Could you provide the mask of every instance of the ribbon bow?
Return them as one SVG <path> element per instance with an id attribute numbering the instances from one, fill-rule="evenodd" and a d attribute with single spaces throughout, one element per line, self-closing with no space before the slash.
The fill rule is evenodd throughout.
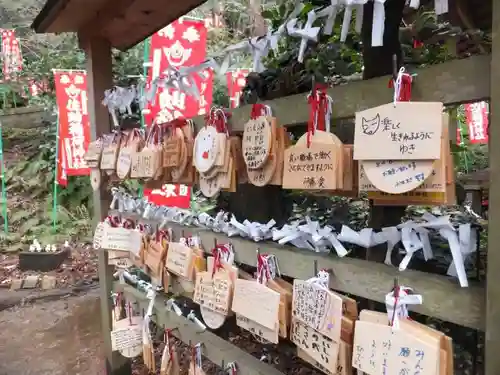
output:
<path id="1" fill-rule="evenodd" d="M 307 20 L 303 28 L 298 27 L 298 19 L 294 18 L 287 22 L 286 26 L 288 35 L 294 37 L 301 38 L 301 42 L 299 47 L 298 62 L 302 63 L 304 59 L 305 50 L 309 41 L 317 42 L 320 29 L 320 27 L 314 27 L 312 26 L 317 17 L 315 11 L 311 10 L 307 15 Z"/>
<path id="2" fill-rule="evenodd" d="M 399 319 L 409 319 L 407 305 L 415 305 L 422 304 L 423 300 L 421 295 L 413 294 L 412 289 L 407 287 L 401 286 L 396 286 L 393 291 L 392 291 L 386 295 L 385 300 L 387 313 L 390 324 L 394 329 L 399 329 Z"/>

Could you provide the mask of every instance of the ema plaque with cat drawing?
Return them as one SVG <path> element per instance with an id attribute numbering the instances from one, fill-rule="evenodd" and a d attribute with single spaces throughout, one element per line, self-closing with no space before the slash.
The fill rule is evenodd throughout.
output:
<path id="1" fill-rule="evenodd" d="M 362 130 L 364 134 L 369 135 L 373 135 L 379 130 L 380 124 L 380 116 L 378 113 L 374 118 L 370 119 L 365 119 L 363 116 L 362 121 Z"/>
<path id="2" fill-rule="evenodd" d="M 440 158 L 442 123 L 442 103 L 434 102 L 398 102 L 396 106 L 391 103 L 362 111 L 356 113 L 353 160 L 436 160 Z"/>

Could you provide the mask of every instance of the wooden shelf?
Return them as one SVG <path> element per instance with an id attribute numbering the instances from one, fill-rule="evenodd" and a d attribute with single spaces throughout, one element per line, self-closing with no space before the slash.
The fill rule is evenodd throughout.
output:
<path id="1" fill-rule="evenodd" d="M 227 237 L 226 235 L 199 228 L 182 226 L 173 223 L 169 224 L 174 233 L 174 239 L 178 239 L 182 234 L 189 235 L 198 234 L 207 253 L 210 252 L 215 239 L 220 243 L 231 243 L 235 249 L 235 262 L 255 267 L 257 248 L 263 253 L 273 254 L 277 257 L 281 274 L 292 278 L 307 279 L 314 276 L 314 261 L 318 261 L 318 267 L 332 269 L 333 273 L 330 279 L 330 289 L 383 303 L 386 295 L 392 286 L 394 278 L 398 276 L 400 284 L 414 288 L 415 292 L 423 296 L 423 305 L 409 306 L 409 310 L 467 327 L 484 331 L 484 321 L 483 317 L 485 289 L 481 286 L 471 282 L 469 288 L 461 288 L 455 278 L 411 270 L 399 272 L 397 268 L 388 266 L 384 264 L 353 258 L 339 258 L 331 254 L 321 254 L 288 246 L 282 246 L 272 242 L 262 242 L 258 243 L 238 237 Z"/>

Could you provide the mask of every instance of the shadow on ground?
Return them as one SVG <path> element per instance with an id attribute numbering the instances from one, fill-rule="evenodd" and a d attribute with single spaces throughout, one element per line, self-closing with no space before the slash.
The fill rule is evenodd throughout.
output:
<path id="1" fill-rule="evenodd" d="M 34 304 L 11 308 L 0 312 L 0 329 L 2 341 L 0 345 L 0 375 L 95 375 L 104 374 L 103 363 L 101 353 L 101 341 L 99 299 L 98 290 L 93 290 L 85 295 L 68 297 L 57 301 L 39 302 Z"/>

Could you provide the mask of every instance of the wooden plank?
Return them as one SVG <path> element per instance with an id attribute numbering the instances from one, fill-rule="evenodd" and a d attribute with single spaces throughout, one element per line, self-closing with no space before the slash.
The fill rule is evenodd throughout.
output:
<path id="1" fill-rule="evenodd" d="M 486 323 L 485 346 L 485 375 L 495 375 L 499 373 L 500 367 L 500 357 L 497 353 L 500 349 L 500 274 L 499 270 L 500 264 L 500 252 L 498 248 L 500 241 L 500 233 L 498 229 L 500 225 L 500 148 L 499 144 L 500 138 L 500 71 L 496 65 L 500 59 L 500 2 L 494 0 L 492 15 L 492 34 L 491 85 L 489 143 L 489 193 L 488 226 L 493 229 L 488 232 L 487 272 L 486 279 L 486 314 L 485 319 Z"/>
<path id="2" fill-rule="evenodd" d="M 441 101 L 447 105 L 466 102 L 483 100 L 489 97 L 490 82 L 489 78 L 490 64 L 490 55 L 476 56 L 460 60 L 455 60 L 417 70 L 418 75 L 412 89 L 412 99 L 416 101 Z M 328 93 L 334 101 L 332 118 L 336 119 L 352 117 L 358 111 L 388 103 L 392 100 L 393 91 L 387 87 L 390 76 L 377 78 L 329 88 Z M 306 124 L 310 115 L 305 93 L 272 100 L 264 103 L 271 106 L 274 115 L 279 119 L 279 123 L 288 126 Z M 250 117 L 251 106 L 247 104 L 232 111 L 231 123 L 233 131 L 242 131 L 244 125 Z M 204 126 L 204 116 L 199 116 L 194 119 L 197 128 Z"/>
<path id="3" fill-rule="evenodd" d="M 104 91 L 112 86 L 112 72 L 111 45 L 103 39 L 87 38 L 84 47 L 87 57 L 86 65 L 88 85 L 88 105 L 92 140 L 97 139 L 100 135 L 111 132 L 111 125 L 108 110 L 100 103 Z M 113 267 L 108 266 L 108 252 L 98 252 L 101 311 L 101 324 L 104 353 L 106 358 L 106 375 L 126 375 L 131 373 L 130 363 L 117 352 L 112 352 L 110 335 L 112 324 L 112 318 L 111 314 L 112 308 L 111 294 L 113 279 Z M 106 217 L 110 202 L 110 195 L 104 182 L 100 189 L 94 192 L 94 214 L 93 221 L 94 227 Z"/>
<path id="4" fill-rule="evenodd" d="M 239 375 L 283 375 L 280 371 L 247 353 L 230 343 L 217 336 L 209 331 L 200 332 L 200 328 L 194 323 L 182 316 L 180 317 L 173 312 L 166 311 L 165 305 L 167 299 L 163 296 L 157 296 L 154 312 L 157 314 L 153 318 L 158 325 L 167 329 L 173 329 L 172 334 L 186 344 L 190 342 L 193 344 L 202 343 L 202 355 L 215 364 L 221 366 L 222 363 L 227 364 L 234 361 L 237 365 Z M 144 310 L 148 307 L 149 301 L 144 294 L 131 286 L 115 283 L 114 288 L 115 291 L 123 291 L 127 298 L 132 298 L 138 302 Z"/>
<path id="5" fill-rule="evenodd" d="M 393 285 L 394 278 L 398 277 L 401 285 L 413 287 L 415 291 L 423 296 L 424 303 L 419 306 L 409 306 L 410 310 L 426 315 L 431 316 L 460 325 L 484 331 L 484 289 L 473 283 L 467 288 L 461 288 L 457 280 L 449 277 L 411 270 L 399 272 L 397 268 L 360 259 L 348 258 L 340 258 L 330 255 L 323 255 L 314 252 L 268 242 L 258 243 L 237 237 L 228 237 L 222 234 L 198 228 L 185 227 L 175 224 L 170 224 L 177 239 L 181 236 L 182 230 L 186 235 L 198 233 L 205 247 L 205 252 L 210 252 L 215 237 L 218 243 L 230 243 L 234 246 L 236 262 L 255 266 L 257 248 L 266 253 L 274 254 L 278 260 L 280 271 L 283 275 L 300 279 L 307 279 L 313 277 L 314 261 L 318 261 L 318 267 L 332 269 L 333 273 L 330 282 L 330 287 L 335 290 L 380 302 L 385 302 L 385 296 Z"/>

